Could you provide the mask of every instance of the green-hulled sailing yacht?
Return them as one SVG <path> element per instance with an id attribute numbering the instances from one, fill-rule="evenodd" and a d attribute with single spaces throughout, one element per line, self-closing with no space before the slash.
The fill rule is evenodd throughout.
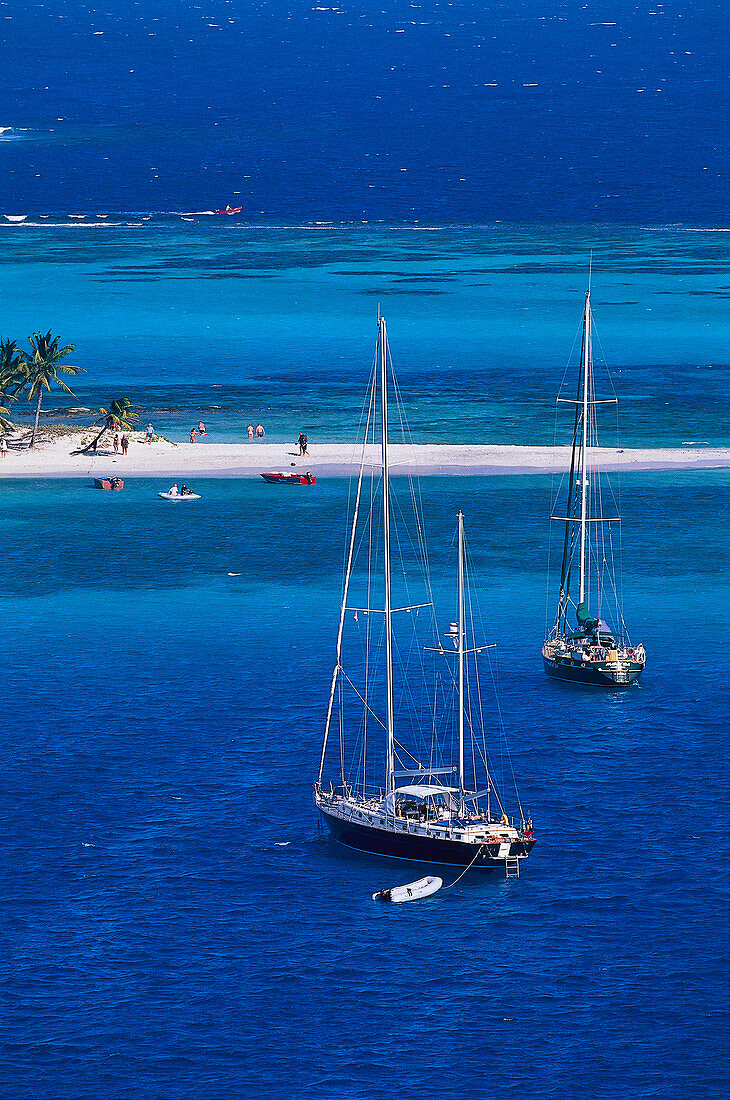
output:
<path id="1" fill-rule="evenodd" d="M 621 608 L 620 587 L 615 566 L 615 553 L 620 543 L 620 518 L 616 498 L 606 475 L 598 470 L 597 406 L 616 404 L 616 397 L 600 399 L 595 396 L 590 289 L 586 294 L 583 322 L 578 386 L 575 399 L 559 395 L 557 400 L 574 406 L 572 449 L 569 473 L 563 480 L 555 498 L 550 519 L 564 526 L 559 593 L 556 618 L 541 650 L 546 674 L 563 680 L 618 689 L 627 688 L 637 681 L 645 666 L 646 657 L 643 645 L 632 646 Z"/>

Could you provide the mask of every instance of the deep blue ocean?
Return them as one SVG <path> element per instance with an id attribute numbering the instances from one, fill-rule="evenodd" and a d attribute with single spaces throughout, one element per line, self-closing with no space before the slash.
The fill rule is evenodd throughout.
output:
<path id="1" fill-rule="evenodd" d="M 624 617 L 649 658 L 640 689 L 614 696 L 553 683 L 543 675 L 539 649 L 556 594 L 546 580 L 550 483 L 543 477 L 425 478 L 423 499 L 434 567 L 443 565 L 458 507 L 465 511 L 481 608 L 498 646 L 502 711 L 523 802 L 539 838 L 520 880 L 471 876 L 419 905 L 375 906 L 372 891 L 420 876 L 424 868 L 348 855 L 319 833 L 312 800 L 335 646 L 348 488 L 339 477 L 286 497 L 257 479 L 199 480 L 200 503 L 173 509 L 157 499 L 158 481 L 129 478 L 123 494 L 96 493 L 86 480 L 0 480 L 0 617 L 2 632 L 0 1095 L 9 1100 L 208 1098 L 367 1100 L 383 1095 L 451 1100 L 724 1100 L 730 1090 L 728 1007 L 728 475 L 715 471 L 622 475 Z M 619 396 L 621 446 L 730 446 L 726 15 L 719 5 L 398 0 L 381 5 L 106 0 L 35 0 L 0 6 L 4 65 L 0 91 L 0 335 L 19 340 L 48 328 L 76 346 L 74 397 L 51 395 L 42 423 L 89 424 L 97 407 L 126 394 L 177 443 L 202 416 L 213 442 L 239 440 L 250 420 L 286 449 L 303 429 L 315 454 L 319 441 L 353 440 L 374 348 L 377 305 L 385 311 L 406 413 L 416 441 L 544 444 L 565 440 L 554 399 L 567 369 L 572 377 L 591 252 L 600 387 Z M 228 203 L 244 208 L 234 217 L 213 215 Z"/>
<path id="2" fill-rule="evenodd" d="M 729 225 L 725 14 L 717 0 L 653 3 L 643 0 L 563 0 L 550 6 L 537 0 L 402 0 L 289 4 L 279 0 L 105 0 L 32 0 L 4 4 L 0 29 L 9 64 L 0 88 L 2 168 L 0 211 L 17 214 L 134 211 L 200 211 L 242 205 L 244 218 L 468 223 L 505 219 L 535 223 L 604 221 L 652 224 Z"/>
<path id="3" fill-rule="evenodd" d="M 157 483 L 134 479 L 121 494 L 103 494 L 77 481 L 3 482 L 3 828 L 3 1095 L 15 1097 L 372 1096 L 396 1085 L 402 1095 L 635 1098 L 722 1097 L 727 1087 L 727 727 L 728 473 L 634 475 L 624 479 L 626 615 L 633 637 L 645 643 L 650 661 L 640 689 L 623 694 L 587 692 L 547 680 L 539 662 L 544 617 L 547 480 L 533 477 L 425 479 L 425 514 L 436 570 L 453 539 L 453 515 L 460 505 L 466 512 L 481 604 L 500 651 L 501 700 L 523 803 L 533 816 L 540 841 L 518 881 L 472 875 L 430 901 L 402 907 L 376 906 L 371 891 L 421 875 L 420 867 L 345 854 L 319 833 L 311 799 L 334 649 L 347 493 L 345 479 L 323 480 L 313 492 L 285 496 L 252 479 L 200 481 L 201 504 L 174 510 L 156 498 Z"/>

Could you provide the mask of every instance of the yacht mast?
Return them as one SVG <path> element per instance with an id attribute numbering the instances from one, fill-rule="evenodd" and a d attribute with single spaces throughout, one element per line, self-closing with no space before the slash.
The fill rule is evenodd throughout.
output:
<path id="1" fill-rule="evenodd" d="M 590 289 L 586 294 L 583 331 L 583 363 L 582 367 L 583 379 L 581 459 L 581 511 L 580 534 L 580 572 L 579 603 L 583 603 L 585 599 L 586 553 L 587 484 L 588 486 L 586 454 L 588 443 L 589 368 L 590 360 Z"/>
<path id="2" fill-rule="evenodd" d="M 386 654 L 386 721 L 387 743 L 386 766 L 386 795 L 394 789 L 394 717 L 391 588 L 390 527 L 389 469 L 388 464 L 388 380 L 387 376 L 388 360 L 386 324 L 383 315 L 378 316 L 379 333 L 381 388 L 381 440 L 382 462 L 383 504 L 384 606 Z"/>
<path id="3" fill-rule="evenodd" d="M 328 741 L 330 730 L 338 676 L 341 670 L 342 643 L 345 617 L 355 546 L 365 463 L 365 448 L 368 433 L 366 429 L 363 445 L 351 530 L 339 622 L 336 647 L 336 657 L 332 677 L 318 777 L 318 783 L 321 783 L 324 769 Z M 372 410 L 373 394 L 372 389 L 370 399 Z M 370 408 L 368 414 L 368 425 L 370 420 Z"/>
<path id="4" fill-rule="evenodd" d="M 464 520 L 463 513 L 459 510 L 458 517 L 458 678 L 459 700 L 459 783 L 461 803 L 463 803 L 465 785 L 464 764 L 464 668 L 465 634 L 464 579 Z"/>

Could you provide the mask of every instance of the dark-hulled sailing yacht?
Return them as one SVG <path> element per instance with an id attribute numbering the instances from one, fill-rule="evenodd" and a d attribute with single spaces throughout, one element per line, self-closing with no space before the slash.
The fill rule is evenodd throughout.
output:
<path id="1" fill-rule="evenodd" d="M 487 752 L 485 729 L 491 719 L 500 736 L 504 736 L 495 694 L 491 712 L 485 679 L 494 647 L 476 644 L 463 517 L 459 512 L 456 535 L 456 620 L 439 632 L 430 580 L 417 481 L 403 476 L 395 493 L 389 469 L 389 391 L 392 395 L 402 429 L 404 424 L 388 346 L 385 319 L 380 315 L 375 360 L 363 416 L 365 429 L 354 499 L 334 666 L 318 776 L 314 791 L 316 807 L 336 840 L 353 849 L 383 856 L 484 869 L 502 868 L 513 876 L 536 842 L 515 790 L 518 813 L 511 817 L 497 788 Z"/>
<path id="2" fill-rule="evenodd" d="M 646 657 L 643 645 L 631 646 L 621 607 L 620 588 L 615 565 L 615 542 L 620 542 L 620 518 L 616 500 L 607 477 L 598 469 L 597 406 L 618 403 L 615 397 L 599 399 L 595 395 L 592 343 L 592 316 L 589 290 L 586 294 L 583 322 L 579 378 L 576 399 L 558 396 L 558 401 L 574 405 L 571 463 L 566 486 L 564 478 L 555 500 L 550 520 L 564 525 L 559 595 L 556 619 L 542 649 L 544 667 L 548 675 L 564 680 L 616 689 L 627 688 L 636 682 L 645 666 Z"/>

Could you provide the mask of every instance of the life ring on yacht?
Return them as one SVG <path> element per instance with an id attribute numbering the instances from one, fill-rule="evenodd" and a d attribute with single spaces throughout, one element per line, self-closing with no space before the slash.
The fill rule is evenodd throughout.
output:
<path id="1" fill-rule="evenodd" d="M 627 650 L 627 655 L 630 659 L 634 659 L 634 654 L 635 652 L 633 647 L 629 647 Z"/>

